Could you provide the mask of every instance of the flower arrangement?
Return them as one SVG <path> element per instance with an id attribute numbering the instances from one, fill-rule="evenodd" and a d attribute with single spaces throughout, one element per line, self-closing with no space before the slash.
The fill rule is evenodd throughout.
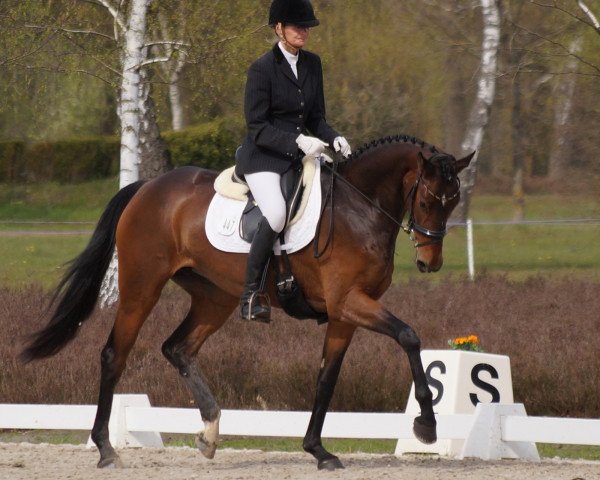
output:
<path id="1" fill-rule="evenodd" d="M 480 346 L 478 338 L 476 335 L 471 335 L 466 337 L 458 337 L 447 341 L 451 349 L 455 350 L 459 350 L 479 352 L 483 351 Z"/>

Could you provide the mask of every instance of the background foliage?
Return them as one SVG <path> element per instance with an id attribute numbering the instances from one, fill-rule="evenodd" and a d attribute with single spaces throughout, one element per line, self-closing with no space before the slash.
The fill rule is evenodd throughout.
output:
<path id="1" fill-rule="evenodd" d="M 308 48 L 323 56 L 329 122 L 346 135 L 354 147 L 378 137 L 401 133 L 415 135 L 459 155 L 467 116 L 474 94 L 480 52 L 481 24 L 479 4 L 471 0 L 377 0 L 313 0 L 322 25 L 312 30 Z M 549 176 L 549 159 L 559 143 L 566 143 L 563 159 L 570 177 L 592 188 L 598 187 L 600 144 L 590 128 L 600 120 L 600 35 L 581 21 L 559 10 L 528 1 L 501 0 L 502 34 L 497 92 L 489 126 L 480 155 L 481 172 L 489 177 L 510 179 L 514 172 L 516 155 L 524 155 L 525 173 L 529 182 Z M 117 133 L 116 99 L 118 50 L 107 36 L 112 33 L 111 19 L 99 6 L 78 0 L 4 0 L 0 6 L 0 140 L 51 141 L 91 135 L 113 135 Z M 186 125 L 198 125 L 225 117 L 242 122 L 243 85 L 249 64 L 269 48 L 273 35 L 265 26 L 269 0 L 178 1 L 158 0 L 152 3 L 149 26 L 151 39 L 166 38 L 185 41 L 188 46 L 179 83 L 184 100 Z M 164 133 L 170 129 L 169 79 L 161 63 L 153 66 L 153 94 L 158 110 L 158 121 Z M 555 125 L 561 85 L 574 80 L 572 113 L 565 129 Z M 575 38 L 582 40 L 575 68 L 570 63 L 567 51 Z M 553 2 L 582 19 L 572 1 Z M 176 151 L 170 158 L 176 164 L 186 163 Z M 588 5 L 598 12 L 600 1 L 590 0 Z M 77 31 L 92 31 L 103 35 L 82 34 Z M 524 145 L 515 150 L 515 137 Z M 243 132 L 237 131 L 235 141 L 240 142 Z M 171 52 L 172 60 L 182 52 Z M 156 56 L 164 54 L 157 45 Z"/>

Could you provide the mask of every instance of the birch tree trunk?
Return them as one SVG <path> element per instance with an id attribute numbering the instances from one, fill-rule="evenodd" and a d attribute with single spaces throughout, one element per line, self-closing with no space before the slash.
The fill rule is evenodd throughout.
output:
<path id="1" fill-rule="evenodd" d="M 511 126 L 512 146 L 513 168 L 513 183 L 512 187 L 513 203 L 514 208 L 513 213 L 513 221 L 517 222 L 523 220 L 525 207 L 524 186 L 525 149 L 524 140 L 526 133 L 526 129 L 523 121 L 522 106 L 522 97 L 521 74 L 517 69 L 514 76 L 512 86 L 512 103 Z M 518 58 L 520 58 L 520 54 L 510 55 L 516 57 L 512 63 L 518 67 Z"/>
<path id="2" fill-rule="evenodd" d="M 123 51 L 123 64 L 121 90 L 119 107 L 121 124 L 120 179 L 120 189 L 139 180 L 140 148 L 140 136 L 142 104 L 141 65 L 146 59 L 147 50 L 144 45 L 146 26 L 146 16 L 151 0 L 132 0 L 129 20 L 125 34 L 125 43 Z"/>
<path id="3" fill-rule="evenodd" d="M 568 159 L 567 149 L 568 127 L 571 115 L 576 82 L 576 76 L 573 74 L 577 72 L 579 62 L 575 56 L 570 56 L 567 62 L 567 71 L 574 73 L 571 75 L 565 75 L 559 79 L 560 82 L 557 91 L 557 102 L 554 121 L 554 144 L 550 154 L 548 169 L 548 177 L 552 179 L 557 179 L 561 177 L 565 174 L 566 166 Z M 581 50 L 582 42 L 581 37 L 577 37 L 572 42 L 569 49 L 571 53 L 576 54 Z"/>
<path id="4" fill-rule="evenodd" d="M 148 54 L 144 44 L 146 31 L 146 21 L 148 8 L 152 0 L 132 0 L 128 18 L 126 22 L 121 18 L 118 10 L 109 8 L 110 4 L 106 3 L 107 7 L 115 17 L 115 23 L 125 28 L 122 63 L 122 77 L 119 106 L 119 115 L 121 123 L 120 180 L 120 189 L 140 179 L 139 172 L 141 148 L 140 135 L 142 125 L 143 97 L 141 68 Z M 117 254 L 116 249 L 103 282 L 100 293 L 100 307 L 111 306 L 118 298 L 118 269 Z"/>
<path id="5" fill-rule="evenodd" d="M 167 44 L 163 46 L 165 50 L 167 58 L 174 58 L 174 62 L 167 62 L 161 63 L 162 71 L 168 82 L 168 95 L 171 111 L 171 126 L 174 131 L 182 130 L 186 125 L 185 110 L 183 106 L 183 98 L 180 86 L 180 79 L 181 73 L 186 64 L 188 54 L 182 41 L 181 44 L 178 48 L 171 44 Z M 164 15 L 159 15 L 159 20 L 162 36 L 168 38 L 168 23 Z M 185 19 L 179 19 L 181 23 Z"/>
<path id="6" fill-rule="evenodd" d="M 470 202 L 476 179 L 478 153 L 482 143 L 483 135 L 489 119 L 489 112 L 494 99 L 497 68 L 497 56 L 500 37 L 500 16 L 498 0 L 480 0 L 483 18 L 483 29 L 482 50 L 477 95 L 469 116 L 466 135 L 462 144 L 463 154 L 473 151 L 477 151 L 468 168 L 461 173 L 461 199 L 456 211 L 456 215 L 460 221 L 466 221 L 468 214 Z"/>
<path id="7" fill-rule="evenodd" d="M 169 97 L 171 109 L 172 123 L 172 127 L 175 131 L 183 129 L 186 125 L 185 111 L 183 105 L 183 101 L 179 81 L 181 72 L 185 64 L 184 56 L 182 52 L 177 60 L 176 66 L 169 75 Z"/>
<path id="8" fill-rule="evenodd" d="M 151 71 L 144 67 L 140 72 L 141 81 L 140 84 L 140 128 L 139 134 L 140 142 L 140 156 L 143 160 L 140 165 L 139 172 L 140 179 L 147 180 L 154 178 L 168 171 L 170 165 L 168 149 L 164 141 L 160 136 L 160 132 L 156 118 L 156 111 L 155 104 L 151 95 Z"/>

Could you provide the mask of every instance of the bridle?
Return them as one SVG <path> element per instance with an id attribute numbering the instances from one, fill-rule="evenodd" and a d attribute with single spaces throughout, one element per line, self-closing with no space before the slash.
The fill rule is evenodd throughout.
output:
<path id="1" fill-rule="evenodd" d="M 460 180 L 458 176 L 455 177 L 457 188 L 456 192 L 450 196 L 443 194 L 440 196 L 431 190 L 420 172 L 404 200 L 404 205 L 410 198 L 410 210 L 407 224 L 403 226 L 404 215 L 399 221 L 387 211 L 378 205 L 370 198 L 345 178 L 337 172 L 337 164 L 340 162 L 335 161 L 332 167 L 326 162 L 322 162 L 322 165 L 329 169 L 332 174 L 330 189 L 326 196 L 326 200 L 331 196 L 331 206 L 333 209 L 333 201 L 334 179 L 337 178 L 341 180 L 377 210 L 381 212 L 406 233 L 408 234 L 416 249 L 424 246 L 441 243 L 447 232 L 446 226 L 440 230 L 432 230 L 424 227 L 416 222 L 414 214 L 418 186 L 422 184 L 427 194 L 441 202 L 443 207 L 449 202 L 457 198 L 460 193 Z M 330 242 L 333 229 L 333 214 L 330 218 L 329 236 L 323 250 L 319 253 L 315 242 L 313 246 L 314 256 L 318 258 L 323 254 Z M 429 240 L 422 242 L 417 242 L 414 231 L 429 238 Z M 317 228 L 317 233 L 320 229 L 320 223 L 325 206 L 323 205 Z M 317 234 L 314 238 L 319 238 Z"/>
<path id="2" fill-rule="evenodd" d="M 407 225 L 403 226 L 401 221 L 399 224 L 403 231 L 408 234 L 411 239 L 414 243 L 414 247 L 417 248 L 437 243 L 441 243 L 447 232 L 446 226 L 441 230 L 431 230 L 417 223 L 414 217 L 414 212 L 416 200 L 416 195 L 420 184 L 422 184 L 426 192 L 437 200 L 441 202 L 443 208 L 448 202 L 457 198 L 460 193 L 460 180 L 458 176 L 455 177 L 457 185 L 457 189 L 455 193 L 448 197 L 443 193 L 441 197 L 432 191 L 423 178 L 420 172 L 418 176 L 405 200 L 409 197 L 411 206 Z M 429 238 L 430 240 L 423 242 L 417 242 L 413 232 L 416 232 Z"/>

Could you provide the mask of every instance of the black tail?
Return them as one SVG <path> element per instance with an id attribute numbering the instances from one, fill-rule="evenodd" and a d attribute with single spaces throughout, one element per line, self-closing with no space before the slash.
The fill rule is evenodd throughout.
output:
<path id="1" fill-rule="evenodd" d="M 46 327 L 32 335 L 28 344 L 20 355 L 21 361 L 26 362 L 51 356 L 58 352 L 75 337 L 79 327 L 91 314 L 96 304 L 102 282 L 111 260 L 115 245 L 115 235 L 118 222 L 126 206 L 142 185 L 141 181 L 129 185 L 120 190 L 111 200 L 104 211 L 86 248 L 79 256 L 72 261 L 70 267 L 59 284 L 52 300 L 50 307 L 64 290 L 60 301 Z"/>

